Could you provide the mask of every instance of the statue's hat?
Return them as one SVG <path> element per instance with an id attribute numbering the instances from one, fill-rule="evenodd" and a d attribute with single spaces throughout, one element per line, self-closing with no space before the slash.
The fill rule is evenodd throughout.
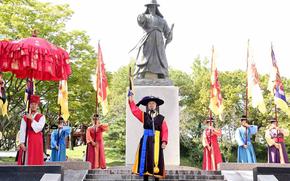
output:
<path id="1" fill-rule="evenodd" d="M 159 5 L 159 3 L 158 5 L 157 0 L 149 0 L 149 3 L 145 4 L 145 6 L 152 5 L 160 6 Z"/>

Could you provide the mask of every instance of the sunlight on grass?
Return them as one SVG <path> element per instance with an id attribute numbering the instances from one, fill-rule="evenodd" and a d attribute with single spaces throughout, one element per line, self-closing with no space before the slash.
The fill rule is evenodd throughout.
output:
<path id="1" fill-rule="evenodd" d="M 108 166 L 121 166 L 125 165 L 124 156 L 122 157 L 118 155 L 114 154 L 114 151 L 115 150 L 107 148 L 109 149 L 105 149 L 106 158 L 106 162 Z M 83 146 L 74 147 L 74 150 L 66 149 L 66 153 L 68 157 L 69 160 L 74 161 L 83 161 L 85 156 L 86 146 L 87 145 L 81 145 Z M 51 154 L 51 150 L 47 150 L 47 153 L 50 154 Z"/>

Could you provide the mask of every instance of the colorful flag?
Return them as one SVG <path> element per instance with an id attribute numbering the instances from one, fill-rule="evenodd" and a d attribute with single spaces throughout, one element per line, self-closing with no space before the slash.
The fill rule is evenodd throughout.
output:
<path id="1" fill-rule="evenodd" d="M 0 115 L 4 116 L 8 116 L 8 110 L 7 112 L 8 106 L 8 102 L 7 100 L 4 81 L 2 77 L 2 75 L 0 72 Z"/>
<path id="2" fill-rule="evenodd" d="M 272 64 L 272 72 L 271 70 L 268 86 L 268 90 L 272 92 L 274 95 L 274 101 L 277 107 L 281 109 L 283 111 L 289 116 L 290 116 L 290 112 L 287 102 L 284 89 L 280 75 L 277 63 L 273 49 L 273 46 L 271 46 L 271 50 Z"/>
<path id="3" fill-rule="evenodd" d="M 26 112 L 28 112 L 28 96 L 31 95 L 35 94 L 35 91 L 34 86 L 35 88 L 34 81 L 32 80 L 27 78 L 26 81 L 26 87 L 25 91 L 24 100 L 26 108 Z"/>
<path id="4" fill-rule="evenodd" d="M 212 49 L 211 72 L 210 89 L 210 103 L 209 107 L 211 110 L 215 115 L 219 115 L 219 117 L 222 121 L 222 116 L 223 108 L 221 91 L 220 86 L 218 79 L 218 71 L 216 66 L 215 57 L 214 46 Z"/>
<path id="5" fill-rule="evenodd" d="M 108 84 L 106 76 L 105 68 L 105 64 L 104 63 L 101 48 L 99 43 L 98 45 L 98 57 L 96 71 L 96 89 L 98 97 L 98 102 L 100 102 L 101 103 L 103 115 L 106 115 L 108 111 L 107 94 L 108 96 Z"/>
<path id="6" fill-rule="evenodd" d="M 64 120 L 67 121 L 69 117 L 70 113 L 69 115 L 68 102 L 68 87 L 67 82 L 66 80 L 62 80 L 60 81 L 59 82 L 59 86 L 58 99 L 58 103 L 60 106 L 60 108 L 61 114 Z"/>
<path id="7" fill-rule="evenodd" d="M 261 87 L 260 89 L 259 83 L 259 79 L 257 69 L 253 58 L 252 51 L 250 48 L 249 42 L 248 41 L 247 58 L 247 69 L 248 95 L 248 99 L 252 98 L 252 107 L 254 108 L 258 108 L 258 110 L 262 113 L 266 113 L 266 108 L 262 94 Z"/>

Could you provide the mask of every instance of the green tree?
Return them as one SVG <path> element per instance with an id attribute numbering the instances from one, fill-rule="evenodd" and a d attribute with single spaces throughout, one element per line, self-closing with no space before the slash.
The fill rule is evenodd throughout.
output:
<path id="1" fill-rule="evenodd" d="M 73 12 L 68 5 L 53 5 L 49 3 L 45 3 L 34 0 L 5 0 L 0 2 L 0 34 L 4 35 L 14 40 L 31 36 L 33 30 L 37 30 L 39 37 L 44 38 L 56 45 L 65 48 L 70 54 L 71 65 L 73 73 L 68 81 L 69 89 L 69 106 L 71 115 L 70 119 L 71 125 L 89 122 L 89 118 L 93 111 L 95 106 L 94 99 L 95 95 L 92 84 L 91 79 L 96 62 L 96 53 L 91 45 L 89 45 L 90 37 L 83 31 L 76 30 L 69 32 L 65 32 L 65 24 L 71 17 Z M 19 128 L 20 119 L 25 107 L 24 99 L 24 90 L 26 85 L 26 81 L 21 79 L 17 79 L 10 73 L 5 73 L 4 76 L 9 104 L 9 111 L 10 119 L 4 118 L 0 118 L 0 131 L 4 133 L 4 138 L 0 143 L 0 149 L 11 149 L 15 140 L 15 136 Z M 39 110 L 46 115 L 48 125 L 55 123 L 58 112 L 57 98 L 58 86 L 58 82 L 36 81 L 36 94 L 40 95 L 43 103 Z"/>

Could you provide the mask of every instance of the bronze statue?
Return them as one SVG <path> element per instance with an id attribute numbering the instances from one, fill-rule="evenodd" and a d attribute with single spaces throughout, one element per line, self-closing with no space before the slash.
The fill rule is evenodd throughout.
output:
<path id="1" fill-rule="evenodd" d="M 136 62 L 136 68 L 134 73 L 138 79 L 142 79 L 146 78 L 153 79 L 151 78 L 163 79 L 168 78 L 168 65 L 165 50 L 166 46 L 172 39 L 172 34 L 173 24 L 170 30 L 167 23 L 158 9 L 159 5 L 156 0 L 152 0 L 147 4 L 145 4 L 146 8 L 145 12 L 139 15 L 137 19 L 139 26 L 141 26 L 145 32 L 145 34 L 142 38 L 137 46 L 138 50 Z M 166 39 L 166 42 L 163 40 Z M 139 54 L 142 53 L 142 55 Z"/>

